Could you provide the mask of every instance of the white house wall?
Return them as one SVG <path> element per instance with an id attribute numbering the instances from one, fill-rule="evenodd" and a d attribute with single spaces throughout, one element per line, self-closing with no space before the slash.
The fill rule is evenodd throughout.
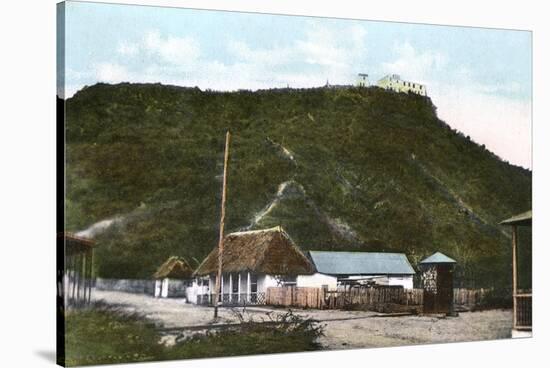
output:
<path id="1" fill-rule="evenodd" d="M 206 295 L 210 294 L 210 283 L 209 281 L 209 286 L 201 285 L 198 284 L 198 280 L 197 278 L 193 280 L 192 285 L 186 288 L 186 297 L 188 301 L 189 302 L 195 304 L 197 303 L 197 296 L 200 295 Z"/>
<path id="2" fill-rule="evenodd" d="M 385 77 L 378 81 L 377 85 L 382 88 L 399 92 L 412 92 L 423 96 L 427 95 L 426 87 L 420 83 L 402 80 L 396 75 L 391 75 Z"/>
<path id="3" fill-rule="evenodd" d="M 160 280 L 155 280 L 154 295 L 154 297 L 159 298 L 161 294 L 161 289 L 162 281 Z"/>
<path id="4" fill-rule="evenodd" d="M 413 289 L 413 276 L 389 276 L 371 275 L 373 276 L 365 275 L 349 275 L 345 280 L 370 280 L 375 282 L 376 284 L 384 286 L 391 285 L 389 286 L 399 285 L 406 289 Z M 296 286 L 301 287 L 321 287 L 326 284 L 330 290 L 336 289 L 339 281 L 336 276 L 329 275 L 318 273 L 311 275 L 299 275 L 297 278 L 297 282 Z M 343 282 L 343 279 L 339 280 Z"/>
<path id="5" fill-rule="evenodd" d="M 257 280 L 258 284 L 257 285 L 257 291 L 260 292 L 266 292 L 268 287 L 274 287 L 278 286 L 276 278 L 270 275 L 264 274 L 259 274 Z"/>
<path id="6" fill-rule="evenodd" d="M 162 280 L 161 293 L 161 297 L 164 298 L 168 297 L 169 280 L 170 279 L 166 278 Z"/>
<path id="7" fill-rule="evenodd" d="M 337 279 L 335 276 L 327 275 L 319 273 L 316 273 L 312 275 L 298 275 L 296 282 L 297 287 L 322 287 L 323 285 L 327 285 L 329 289 L 337 289 Z"/>
<path id="8" fill-rule="evenodd" d="M 411 276 L 404 276 L 402 277 L 389 277 L 389 285 L 393 286 L 394 285 L 399 285 L 403 286 L 404 289 L 413 289 L 413 277 Z"/>

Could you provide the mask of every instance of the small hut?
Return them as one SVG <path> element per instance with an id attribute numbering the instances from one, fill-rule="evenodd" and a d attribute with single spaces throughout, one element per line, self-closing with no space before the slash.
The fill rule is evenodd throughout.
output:
<path id="1" fill-rule="evenodd" d="M 453 272 L 456 261 L 442 253 L 437 252 L 420 262 L 419 266 L 422 272 L 423 296 L 423 312 L 427 314 L 437 313 L 454 314 Z"/>
<path id="2" fill-rule="evenodd" d="M 185 297 L 185 290 L 187 285 L 192 277 L 193 271 L 185 259 L 174 256 L 172 256 L 160 266 L 153 276 L 155 280 L 155 297 L 160 297 L 164 298 L 171 297 Z"/>
<path id="3" fill-rule="evenodd" d="M 277 226 L 269 229 L 229 233 L 224 239 L 224 249 L 222 257 L 221 297 L 222 303 L 226 305 L 245 304 L 261 304 L 265 302 L 265 293 L 268 287 L 278 286 L 288 284 L 295 284 L 298 275 L 313 274 L 315 270 L 314 266 L 295 244 L 290 237 L 281 227 Z M 214 286 L 218 267 L 218 247 L 215 247 L 199 266 L 195 272 L 196 277 L 204 279 L 210 285 Z M 202 295 L 197 298 L 197 303 L 204 304 L 213 303 L 213 295 Z M 210 287 L 210 292 L 215 293 L 215 287 Z"/>

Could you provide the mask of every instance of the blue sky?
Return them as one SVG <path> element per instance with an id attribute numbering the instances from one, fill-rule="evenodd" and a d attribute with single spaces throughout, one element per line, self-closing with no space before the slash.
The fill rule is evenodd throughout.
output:
<path id="1" fill-rule="evenodd" d="M 65 85 L 59 90 L 69 97 L 84 86 L 100 82 L 155 82 L 220 90 L 255 89 L 278 87 L 312 87 L 324 85 L 327 80 L 332 84 L 353 84 L 359 71 L 368 73 L 372 83 L 388 73 L 399 73 L 403 79 L 425 83 L 430 96 L 438 107 L 439 117 L 512 163 L 531 168 L 531 32 L 519 31 L 318 18 L 209 11 L 171 8 L 68 2 L 66 6 Z"/>

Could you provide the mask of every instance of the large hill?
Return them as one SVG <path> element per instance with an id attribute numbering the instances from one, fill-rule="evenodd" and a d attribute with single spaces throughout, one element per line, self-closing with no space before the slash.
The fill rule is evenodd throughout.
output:
<path id="1" fill-rule="evenodd" d="M 147 84 L 96 85 L 83 89 L 66 101 L 67 182 L 66 229 L 72 231 L 82 230 L 102 220 L 115 220 L 103 231 L 97 231 L 96 271 L 102 277 L 135 278 L 149 277 L 169 255 L 183 256 L 196 265 L 217 243 L 225 131 L 229 129 L 232 134 L 229 165 L 226 230 L 231 231 L 282 225 L 302 249 L 333 250 L 395 251 L 406 253 L 413 264 L 434 251 L 442 251 L 460 262 L 459 277 L 472 286 L 510 285 L 510 234 L 497 222 L 531 208 L 531 172 L 507 163 L 439 120 L 430 98 L 372 88 L 329 88 L 226 92 L 202 91 L 197 89 Z M 99 230 L 110 222 L 103 222 L 92 229 Z"/>

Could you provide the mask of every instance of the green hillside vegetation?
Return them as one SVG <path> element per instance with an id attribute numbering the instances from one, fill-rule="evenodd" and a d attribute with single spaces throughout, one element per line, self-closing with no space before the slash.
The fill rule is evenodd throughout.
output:
<path id="1" fill-rule="evenodd" d="M 232 134 L 229 167 L 226 231 L 282 225 L 302 249 L 331 250 L 395 251 L 406 253 L 413 264 L 435 251 L 443 252 L 459 261 L 459 277 L 477 287 L 510 285 L 511 253 L 509 229 L 497 224 L 503 219 L 531 208 L 531 172 L 509 164 L 439 120 L 431 100 L 417 95 L 390 92 L 376 88 L 330 88 L 219 92 L 154 84 L 99 84 L 82 90 L 66 101 L 67 180 L 66 227 L 71 231 L 81 230 L 100 220 L 121 216 L 123 220 L 97 236 L 96 271 L 101 277 L 132 278 L 150 277 L 157 267 L 171 255 L 182 256 L 196 266 L 217 243 L 225 133 L 229 129 Z M 521 236 L 530 242 L 530 232 Z"/>

